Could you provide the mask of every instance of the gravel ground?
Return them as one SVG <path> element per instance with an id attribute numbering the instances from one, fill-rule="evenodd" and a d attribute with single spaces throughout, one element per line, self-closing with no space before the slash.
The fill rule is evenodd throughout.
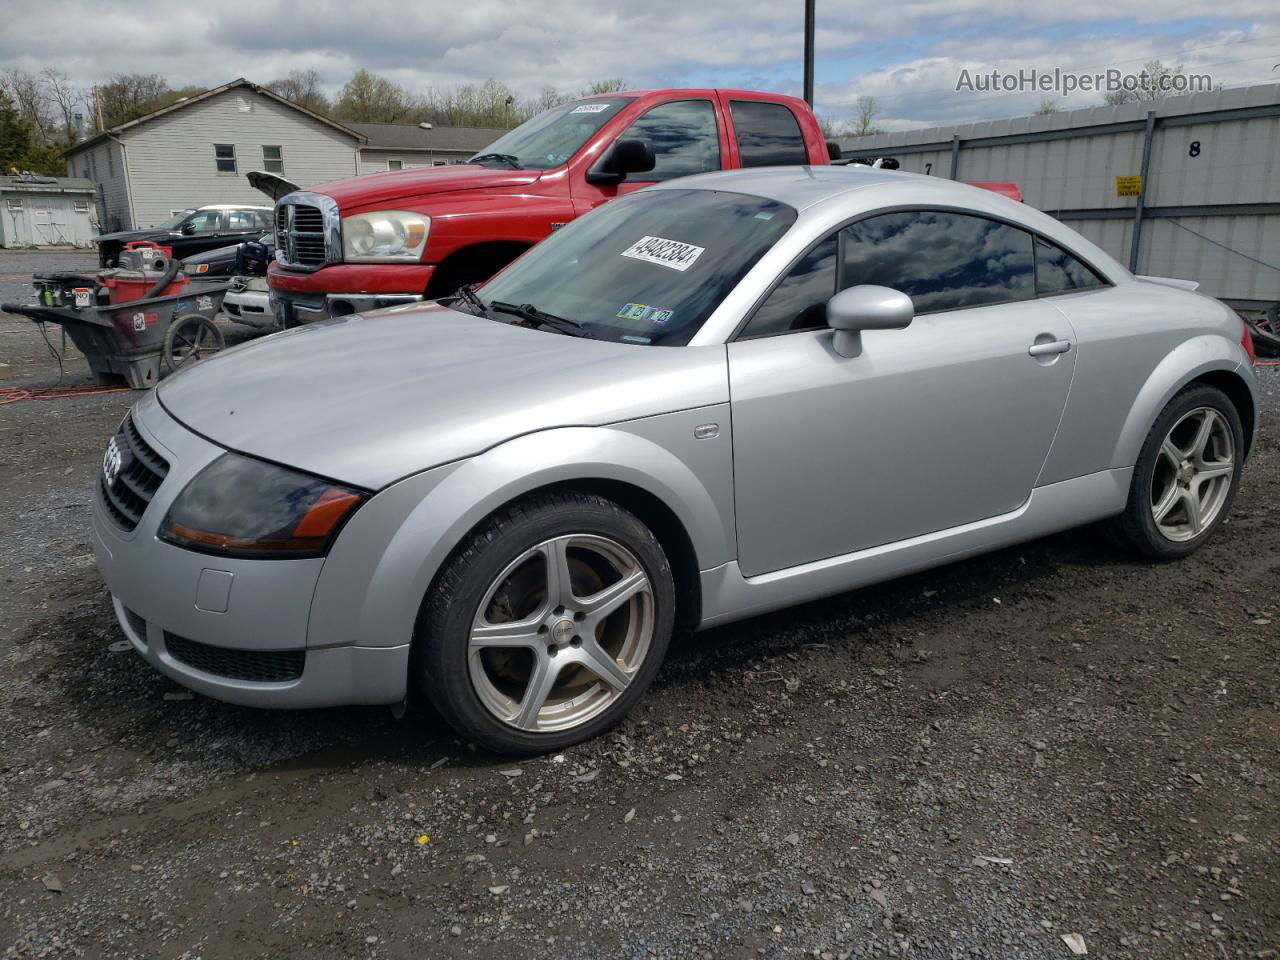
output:
<path id="1" fill-rule="evenodd" d="M 6 957 L 229 958 L 783 957 L 1070 958 L 1066 937 L 1080 936 L 1090 956 L 1122 958 L 1272 958 L 1280 944 L 1280 630 L 1280 442 L 1280 368 L 1263 370 L 1263 433 L 1230 522 L 1195 558 L 1169 566 L 1134 561 L 1082 530 L 677 641 L 651 695 L 615 733 L 562 754 L 517 764 L 467 749 L 424 707 L 395 722 L 385 709 L 260 713 L 185 694 L 125 651 L 88 551 L 88 507 L 103 442 L 134 397 L 124 393 L 0 406 L 0 949 Z M 59 375 L 30 324 L 0 317 L 0 358 L 17 372 L 8 385 L 51 386 Z M 62 382 L 86 382 L 83 361 L 70 362 Z M 20 271 L 0 253 L 0 278 Z"/>

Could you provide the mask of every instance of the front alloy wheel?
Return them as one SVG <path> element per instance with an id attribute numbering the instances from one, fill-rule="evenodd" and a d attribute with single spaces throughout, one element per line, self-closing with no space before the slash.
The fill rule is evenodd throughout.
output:
<path id="1" fill-rule="evenodd" d="M 651 581 L 634 555 L 624 546 L 606 537 L 581 534 L 553 538 L 524 551 L 494 580 L 480 604 L 470 631 L 468 664 L 471 681 L 484 706 L 501 721 L 523 731 L 544 732 L 572 729 L 598 715 L 626 691 L 650 650 L 655 625 Z"/>
<path id="2" fill-rule="evenodd" d="M 598 735 L 617 723 L 643 695 L 664 657 L 674 624 L 675 590 L 670 565 L 657 537 L 636 517 L 610 500 L 587 492 L 559 491 L 541 494 L 500 511 L 481 524 L 447 562 L 423 605 L 415 638 L 414 665 L 429 700 L 465 738 L 500 753 L 532 754 L 556 750 Z"/>

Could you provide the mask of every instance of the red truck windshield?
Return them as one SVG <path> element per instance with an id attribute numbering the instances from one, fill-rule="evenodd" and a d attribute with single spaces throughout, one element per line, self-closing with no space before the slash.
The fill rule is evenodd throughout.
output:
<path id="1" fill-rule="evenodd" d="M 632 98 L 626 97 L 602 97 L 569 102 L 541 113 L 512 130 L 473 157 L 469 162 L 534 170 L 547 170 L 564 164 L 610 119 Z"/>

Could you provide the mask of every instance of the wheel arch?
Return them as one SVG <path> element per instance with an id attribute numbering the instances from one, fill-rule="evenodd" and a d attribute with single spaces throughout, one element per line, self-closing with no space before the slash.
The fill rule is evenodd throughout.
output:
<path id="1" fill-rule="evenodd" d="M 424 292 L 425 299 L 434 299 L 452 294 L 459 284 L 470 282 L 479 282 L 501 269 L 529 249 L 531 244 L 518 240 L 494 240 L 469 244 L 451 252 L 440 261 L 433 273 Z M 485 275 L 472 280 L 477 270 Z"/>
<path id="2" fill-rule="evenodd" d="M 1203 382 L 1223 390 L 1236 405 L 1245 429 L 1246 455 L 1252 443 L 1256 412 L 1256 389 L 1248 372 L 1247 361 L 1242 348 L 1221 336 L 1205 335 L 1184 341 L 1161 361 L 1150 374 L 1135 398 L 1114 449 L 1111 467 L 1134 466 L 1152 425 L 1173 396 L 1190 384 Z"/>
<path id="3" fill-rule="evenodd" d="M 678 593 L 678 624 L 691 626 L 701 620 L 700 570 L 728 561 L 733 553 L 731 509 L 679 458 L 646 438 L 620 429 L 571 426 L 519 437 L 476 457 L 421 473 L 381 491 L 355 515 L 335 544 L 323 568 L 312 609 L 308 638 L 310 647 L 350 643 L 372 646 L 400 645 L 411 641 L 423 600 L 450 557 L 494 513 L 518 501 L 555 489 L 581 489 L 609 498 L 638 516 L 657 536 L 672 565 Z"/>

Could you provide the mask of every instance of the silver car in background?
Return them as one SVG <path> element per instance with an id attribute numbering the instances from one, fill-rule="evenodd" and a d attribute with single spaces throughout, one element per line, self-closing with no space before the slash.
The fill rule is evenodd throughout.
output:
<path id="1" fill-rule="evenodd" d="M 269 707 L 399 703 L 420 690 L 466 738 L 500 752 L 555 750 L 603 731 L 623 717 L 653 679 L 675 629 L 718 625 L 1107 517 L 1144 555 L 1165 560 L 1190 554 L 1225 520 L 1254 436 L 1256 407 L 1247 336 L 1233 311 L 1177 282 L 1136 278 L 1097 247 L 1050 217 L 987 191 L 933 178 L 870 169 L 777 168 L 689 177 L 617 199 L 556 232 L 486 284 L 442 305 L 409 305 L 320 323 L 229 351 L 164 382 L 133 409 L 108 447 L 94 515 L 95 551 L 123 630 L 146 661 L 183 685 L 225 701 Z"/>

